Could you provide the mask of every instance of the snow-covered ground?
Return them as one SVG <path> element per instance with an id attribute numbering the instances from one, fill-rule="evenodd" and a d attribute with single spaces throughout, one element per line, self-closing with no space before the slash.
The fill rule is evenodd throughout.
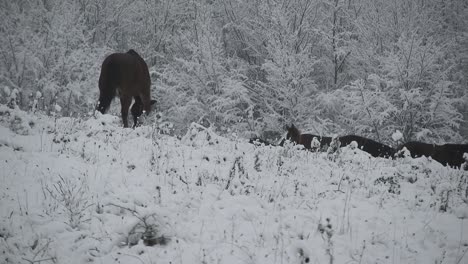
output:
<path id="1" fill-rule="evenodd" d="M 190 132 L 181 139 L 159 134 L 148 125 L 135 129 L 123 129 L 119 117 L 107 115 L 82 119 L 46 117 L 0 107 L 0 263 L 288 263 L 468 263 L 468 172 L 446 168 L 426 158 L 390 160 L 372 157 L 361 151 L 343 147 L 340 155 L 332 162 L 325 153 L 311 153 L 290 145 L 283 147 L 254 146 L 245 140 L 221 138 L 211 131 L 192 123 Z"/>

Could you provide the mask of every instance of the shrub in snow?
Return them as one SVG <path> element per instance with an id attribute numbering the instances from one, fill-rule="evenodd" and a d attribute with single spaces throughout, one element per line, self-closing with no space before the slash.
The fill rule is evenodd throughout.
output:
<path id="1" fill-rule="evenodd" d="M 396 130 L 392 135 L 392 137 L 393 141 L 398 142 L 403 140 L 403 134 L 398 130 Z"/>
<path id="2" fill-rule="evenodd" d="M 185 144 L 193 146 L 193 147 L 198 146 L 211 145 L 218 144 L 219 142 L 219 136 L 214 133 L 210 128 L 206 128 L 198 124 L 194 123 L 192 123 L 189 128 L 186 134 L 182 137 L 181 142 Z"/>
<path id="3" fill-rule="evenodd" d="M 79 227 L 84 222 L 89 220 L 87 209 L 93 205 L 89 202 L 88 191 L 88 186 L 84 178 L 80 178 L 77 182 L 73 182 L 72 178 L 65 178 L 59 175 L 59 180 L 51 186 L 44 186 L 45 191 L 48 195 L 48 197 L 59 204 L 63 214 L 66 215 L 68 221 L 66 222 L 70 227 L 75 228 Z"/>
<path id="4" fill-rule="evenodd" d="M 261 172 L 261 161 L 259 156 L 260 154 L 257 150 L 254 157 L 254 168 L 257 172 Z"/>
<path id="5" fill-rule="evenodd" d="M 10 88 L 7 86 L 3 86 L 5 87 L 1 90 L 0 91 L 0 103 L 7 105 L 9 104 L 9 103 L 11 92 Z"/>
<path id="6" fill-rule="evenodd" d="M 353 150 L 358 148 L 358 143 L 356 141 L 352 141 L 348 146 L 348 148 L 352 149 Z"/>
<path id="7" fill-rule="evenodd" d="M 320 141 L 315 137 L 314 137 L 311 142 L 311 149 L 314 151 L 319 151 L 320 149 Z"/>
<path id="8" fill-rule="evenodd" d="M 447 212 L 447 210 L 449 206 L 449 202 L 450 192 L 451 194 L 450 190 L 446 190 L 448 191 L 441 192 L 440 197 L 440 202 L 439 211 L 443 212 Z"/>
<path id="9" fill-rule="evenodd" d="M 443 212 L 447 212 L 447 211 L 449 207 L 450 194 L 451 194 L 453 190 L 452 186 L 448 183 L 446 182 L 438 185 L 436 190 L 438 193 L 438 194 L 440 201 L 439 211 Z"/>
<path id="10" fill-rule="evenodd" d="M 160 133 L 165 135 L 169 135 L 173 136 L 175 131 L 174 130 L 174 125 L 172 122 L 166 121 L 159 121 L 162 119 L 158 117 L 159 115 L 158 113 L 157 117 L 158 121 L 156 121 L 158 124 L 158 129 Z"/>
<path id="11" fill-rule="evenodd" d="M 57 113 L 58 113 L 62 111 L 62 107 L 60 105 L 56 104 L 55 104 L 54 108 Z"/>
<path id="12" fill-rule="evenodd" d="M 16 238 L 0 237 L 3 238 L 2 245 L 8 245 L 5 247 L 3 247 L 0 256 L 0 263 L 4 264 L 11 263 L 58 263 L 56 255 L 57 250 L 53 246 L 53 239 L 47 237 L 39 236 L 38 237 L 36 233 L 36 238 L 29 240 L 23 235 L 24 238 L 20 239 Z"/>
<path id="13" fill-rule="evenodd" d="M 337 134 L 333 135 L 331 142 L 327 150 L 327 155 L 331 160 L 335 161 L 339 154 L 340 154 L 341 148 L 340 150 L 341 143 L 339 140 L 338 136 L 336 135 Z"/>
<path id="14" fill-rule="evenodd" d="M 464 170 L 468 170 L 468 153 L 464 153 L 463 156 L 463 157 L 465 161 L 462 165 L 461 168 Z"/>
<path id="15" fill-rule="evenodd" d="M 15 109 L 11 109 L 3 105 L 0 105 L 0 121 L 2 121 L 9 124 L 10 129 L 17 134 L 22 135 L 29 135 L 36 122 L 33 118 L 23 111 L 17 108 Z"/>
<path id="16" fill-rule="evenodd" d="M 403 158 L 411 157 L 411 154 L 409 150 L 405 147 L 404 147 L 396 153 L 396 157 L 405 157 Z"/>
<path id="17" fill-rule="evenodd" d="M 396 194 L 400 194 L 401 191 L 400 190 L 401 187 L 399 183 L 397 178 L 393 176 L 389 177 L 388 177 L 383 176 L 378 178 L 374 181 L 374 185 L 378 185 L 380 184 L 387 185 L 388 187 L 388 192 L 391 193 Z"/>
<path id="18" fill-rule="evenodd" d="M 8 104 L 7 102 L 8 107 L 12 109 L 17 108 L 19 102 L 19 98 L 20 94 L 19 90 L 15 88 L 10 94 L 8 100 Z"/>
<path id="19" fill-rule="evenodd" d="M 164 227 L 168 223 L 162 223 L 159 216 L 152 214 L 139 218 L 139 221 L 131 228 L 128 234 L 120 246 L 127 246 L 131 247 L 138 244 L 141 240 L 145 246 L 166 245 L 170 240 L 170 235 L 165 234 Z M 135 213 L 137 213 L 133 210 L 127 209 Z"/>
<path id="20" fill-rule="evenodd" d="M 304 148 L 304 146 L 300 144 L 296 145 L 294 142 L 287 140 L 285 140 L 283 144 L 283 146 L 280 150 L 280 155 L 284 157 L 288 157 L 290 158 L 298 154 L 298 150 L 303 150 Z"/>
<path id="21" fill-rule="evenodd" d="M 319 223 L 318 228 L 318 230 L 322 236 L 326 244 L 325 248 L 326 252 L 326 253 L 329 257 L 329 263 L 334 263 L 333 247 L 333 243 L 332 238 L 334 233 L 332 227 L 331 223 L 329 218 L 326 218 L 326 224 Z"/>
<path id="22" fill-rule="evenodd" d="M 8 97 L 11 93 L 11 91 L 9 87 L 7 86 L 5 86 L 3 90 L 3 92 L 5 95 L 5 97 Z"/>
<path id="23" fill-rule="evenodd" d="M 38 110 L 39 100 L 43 99 L 42 94 L 40 91 L 37 91 L 33 96 L 32 92 L 29 97 L 30 101 L 30 109 L 33 113 L 37 111 Z"/>
<path id="24" fill-rule="evenodd" d="M 252 187 L 249 183 L 249 177 L 244 165 L 244 161 L 243 156 L 237 156 L 230 170 L 225 188 L 227 190 L 229 190 L 232 195 L 237 194 L 249 194 Z"/>

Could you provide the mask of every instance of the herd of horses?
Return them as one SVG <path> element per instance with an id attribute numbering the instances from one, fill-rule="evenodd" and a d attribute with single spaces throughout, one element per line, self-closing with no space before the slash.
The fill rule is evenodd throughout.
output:
<path id="1" fill-rule="evenodd" d="M 314 151 L 326 151 L 334 142 L 338 142 L 338 146 L 347 146 L 353 142 L 357 143 L 357 147 L 375 157 L 379 157 L 395 159 L 404 155 L 405 149 L 408 150 L 411 157 L 415 158 L 424 156 L 429 157 L 443 165 L 468 170 L 468 162 L 465 157 L 468 159 L 468 144 L 449 144 L 439 145 L 413 141 L 402 144 L 395 148 L 365 137 L 354 135 L 348 135 L 336 137 L 329 137 L 310 134 L 302 134 L 299 129 L 292 125 L 286 128 L 287 132 L 285 136 L 278 145 L 282 147 L 287 139 L 296 144 L 303 146 L 305 150 Z M 256 144 L 256 142 L 267 145 L 275 145 L 267 141 L 257 138 L 253 138 L 248 142 Z"/>
<path id="2" fill-rule="evenodd" d="M 117 96 L 120 98 L 122 119 L 124 127 L 128 127 L 128 113 L 131 105 L 130 111 L 133 117 L 133 127 L 137 127 L 139 117 L 144 113 L 149 114 L 152 106 L 156 101 L 151 99 L 151 80 L 147 64 L 141 56 L 131 48 L 127 53 L 115 53 L 111 54 L 105 58 L 102 64 L 99 80 L 99 99 L 96 109 L 103 114 L 108 110 L 113 99 Z M 359 148 L 364 151 L 375 157 L 394 158 L 400 155 L 401 151 L 405 148 L 409 151 L 412 157 L 428 156 L 444 165 L 468 168 L 465 162 L 464 153 L 468 153 L 468 144 L 450 144 L 438 145 L 419 142 L 408 142 L 400 146 L 396 149 L 389 146 L 367 138 L 355 135 L 348 135 L 335 138 L 321 136 L 310 134 L 303 134 L 292 124 L 287 130 L 286 139 L 298 144 L 303 145 L 305 149 L 310 150 L 318 151 L 333 145 L 346 146 L 355 141 Z M 268 142 L 260 140 L 261 143 L 272 145 Z M 260 139 L 251 139 L 250 142 L 258 141 Z M 282 146 L 284 141 L 279 144 Z M 134 101 L 132 106 L 132 97 Z"/>

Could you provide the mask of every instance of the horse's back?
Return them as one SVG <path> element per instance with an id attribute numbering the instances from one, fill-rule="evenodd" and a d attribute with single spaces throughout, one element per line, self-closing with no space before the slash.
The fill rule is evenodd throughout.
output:
<path id="1" fill-rule="evenodd" d="M 110 88 L 105 89 L 119 89 L 119 94 L 125 94 L 131 96 L 139 96 L 141 93 L 149 95 L 149 93 L 151 82 L 147 65 L 141 57 L 134 51 L 131 50 L 126 53 L 113 53 L 106 57 L 101 66 L 101 73 L 99 82 L 100 84 L 100 88 L 107 86 L 113 86 Z"/>
<path id="2" fill-rule="evenodd" d="M 135 78 L 138 65 L 138 63 L 135 58 L 128 54 L 124 53 L 113 53 L 106 57 L 103 62 L 101 68 L 101 74 L 100 78 L 102 79 L 106 78 L 107 80 L 111 82 L 120 84 L 125 81 L 129 81 Z"/>
<path id="3" fill-rule="evenodd" d="M 151 79 L 150 80 L 149 70 L 147 65 L 143 58 L 135 51 L 135 50 L 131 49 L 125 54 L 131 55 L 134 58 L 139 62 L 140 73 L 142 74 L 142 78 L 143 80 L 148 82 L 148 85 L 150 85 Z"/>

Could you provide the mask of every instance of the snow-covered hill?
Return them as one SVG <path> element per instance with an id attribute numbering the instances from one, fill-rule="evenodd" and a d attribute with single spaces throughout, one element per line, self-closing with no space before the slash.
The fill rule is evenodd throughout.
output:
<path id="1" fill-rule="evenodd" d="M 194 123 L 182 140 L 157 133 L 156 129 L 146 126 L 134 129 L 122 129 L 119 117 L 107 115 L 87 119 L 53 118 L 0 107 L 0 263 L 290 263 L 468 263 L 468 172 L 446 168 L 426 158 L 390 160 L 370 157 L 367 153 L 345 147 L 335 161 L 330 161 L 326 154 L 303 151 L 294 146 L 276 147 L 255 146 L 244 140 L 226 139 Z"/>

